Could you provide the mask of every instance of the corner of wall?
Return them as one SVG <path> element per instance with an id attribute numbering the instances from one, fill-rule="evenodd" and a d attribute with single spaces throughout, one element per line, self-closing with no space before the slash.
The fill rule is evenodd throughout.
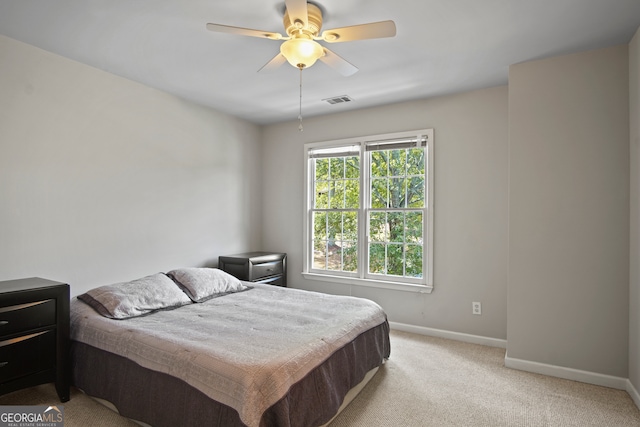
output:
<path id="1" fill-rule="evenodd" d="M 629 393 L 637 404 L 640 408 L 640 396 L 637 392 L 640 388 L 640 264 L 638 260 L 640 256 L 640 27 L 629 45 L 629 92 L 630 138 L 630 276 L 629 299 Z"/>

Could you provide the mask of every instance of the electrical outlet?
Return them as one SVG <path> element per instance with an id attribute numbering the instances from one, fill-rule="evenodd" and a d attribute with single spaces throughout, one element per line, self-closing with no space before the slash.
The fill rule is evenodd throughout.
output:
<path id="1" fill-rule="evenodd" d="M 472 314 L 476 315 L 480 315 L 482 314 L 482 310 L 481 303 L 479 302 L 472 302 Z"/>

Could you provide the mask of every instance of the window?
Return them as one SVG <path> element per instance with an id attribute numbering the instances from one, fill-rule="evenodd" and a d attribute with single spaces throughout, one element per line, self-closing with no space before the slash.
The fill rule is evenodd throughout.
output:
<path id="1" fill-rule="evenodd" d="M 430 292 L 433 286 L 433 129 L 317 143 L 305 144 L 306 175 L 304 276 L 312 279 L 389 288 Z"/>

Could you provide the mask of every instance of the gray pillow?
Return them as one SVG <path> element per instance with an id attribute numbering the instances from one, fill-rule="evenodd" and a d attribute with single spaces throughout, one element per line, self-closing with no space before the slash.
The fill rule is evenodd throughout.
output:
<path id="1" fill-rule="evenodd" d="M 167 273 L 185 292 L 194 302 L 203 302 L 213 298 L 223 296 L 232 293 L 245 291 L 253 288 L 245 285 L 235 277 L 217 268 L 181 268 L 175 269 Z"/>
<path id="2" fill-rule="evenodd" d="M 163 309 L 175 308 L 186 304 L 190 304 L 191 300 L 185 294 L 166 274 L 158 273 L 136 280 L 98 287 L 78 296 L 78 298 L 88 304 L 103 316 L 114 319 L 124 319 L 139 316 Z"/>

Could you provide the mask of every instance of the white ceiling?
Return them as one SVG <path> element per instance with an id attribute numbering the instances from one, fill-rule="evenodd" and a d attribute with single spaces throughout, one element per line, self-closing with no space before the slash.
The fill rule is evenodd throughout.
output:
<path id="1" fill-rule="evenodd" d="M 346 78 L 320 62 L 303 72 L 303 111 L 305 117 L 506 84 L 509 65 L 524 61 L 629 42 L 640 25 L 640 0 L 318 0 L 317 4 L 325 11 L 323 30 L 390 19 L 397 25 L 397 37 L 331 44 L 330 49 L 358 67 L 360 72 Z M 287 64 L 270 73 L 257 73 L 259 69 L 279 52 L 279 41 L 210 32 L 204 26 L 209 22 L 283 33 L 282 18 L 284 0 L 55 0 L 0 0 L 0 34 L 112 73 L 243 118 L 258 124 L 264 124 L 297 119 L 299 103 L 299 70 Z M 345 104 L 330 105 L 321 99 L 347 94 L 355 101 Z"/>

